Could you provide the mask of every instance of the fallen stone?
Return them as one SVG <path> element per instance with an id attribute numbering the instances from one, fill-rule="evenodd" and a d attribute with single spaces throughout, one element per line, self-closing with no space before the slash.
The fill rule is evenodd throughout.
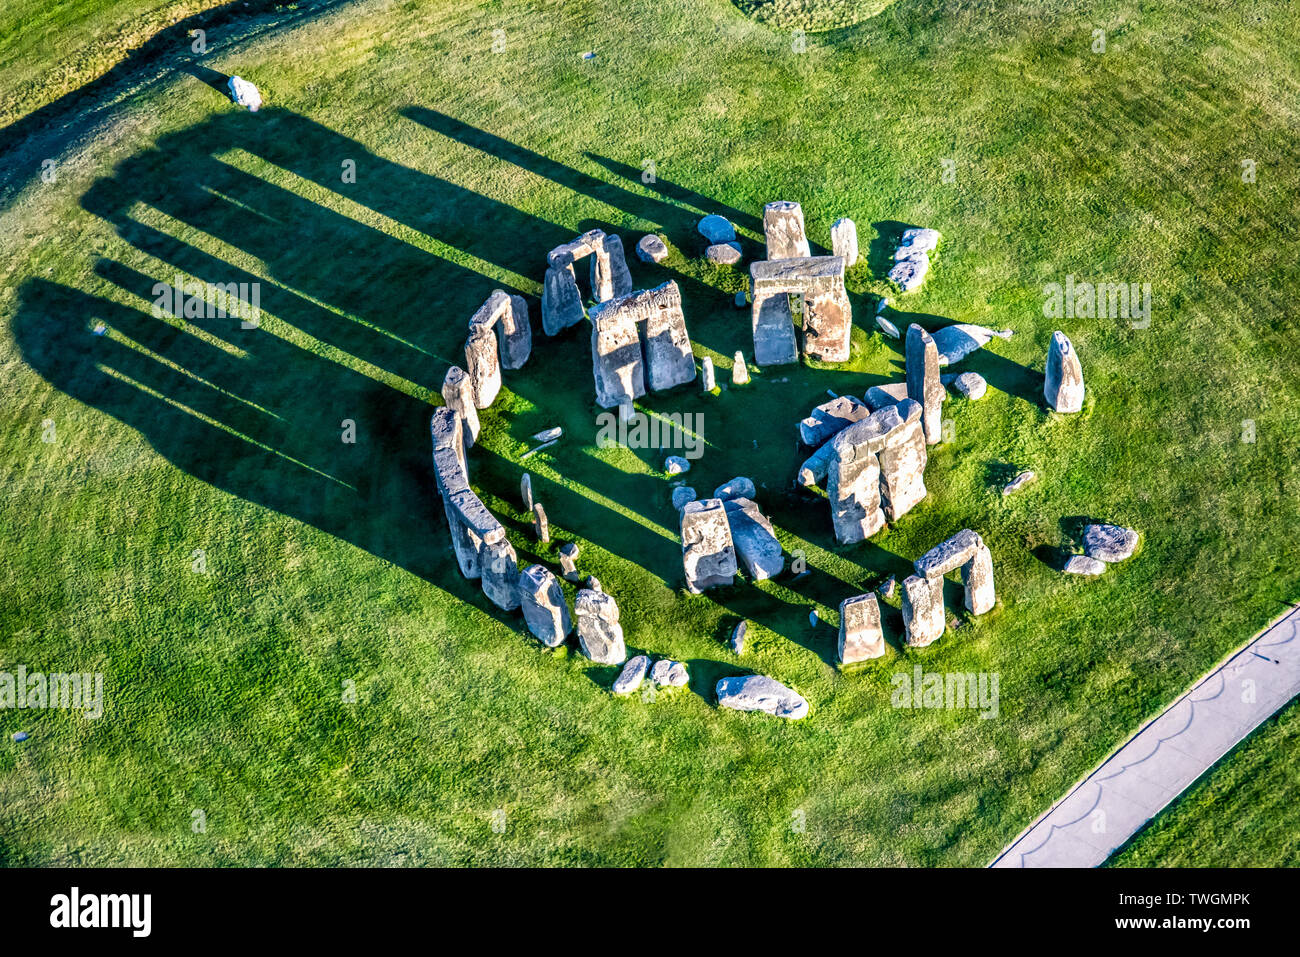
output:
<path id="1" fill-rule="evenodd" d="M 1061 331 L 1055 331 L 1052 336 L 1047 357 L 1044 393 L 1048 405 L 1057 413 L 1078 413 L 1082 408 L 1085 390 L 1080 361 L 1069 339 Z"/>
<path id="2" fill-rule="evenodd" d="M 1003 496 L 1010 495 L 1025 485 L 1028 484 L 1036 479 L 1036 473 L 1031 470 L 1020 473 L 1009 483 L 1003 487 L 1002 492 Z"/>
<path id="3" fill-rule="evenodd" d="M 936 250 L 942 235 L 936 230 L 929 228 L 910 228 L 902 234 L 899 248 L 928 253 Z"/>
<path id="4" fill-rule="evenodd" d="M 766 244 L 766 259 L 770 261 L 785 259 L 805 258 L 810 256 L 810 249 L 805 230 L 804 218 L 800 204 L 786 201 L 767 203 L 764 209 L 764 228 Z"/>
<path id="5" fill-rule="evenodd" d="M 711 214 L 702 218 L 697 226 L 698 232 L 711 244 L 730 242 L 736 240 L 736 235 L 733 225 L 721 215 Z"/>
<path id="6" fill-rule="evenodd" d="M 964 372 L 954 378 L 952 384 L 955 391 L 970 401 L 976 401 L 984 397 L 987 391 L 987 381 L 977 373 L 971 372 Z"/>
<path id="7" fill-rule="evenodd" d="M 619 623 L 619 610 L 613 597 L 600 591 L 588 588 L 578 591 L 574 608 L 580 649 L 593 662 L 610 665 L 623 663 L 627 656 L 622 627 Z"/>
<path id="8" fill-rule="evenodd" d="M 738 655 L 742 654 L 744 650 L 748 624 L 747 620 L 741 619 L 733 629 L 730 639 L 730 647 L 733 652 Z"/>
<path id="9" fill-rule="evenodd" d="M 659 263 L 668 257 L 669 251 L 664 241 L 657 235 L 650 234 L 643 236 L 637 245 L 636 251 L 638 258 L 647 263 Z"/>
<path id="10" fill-rule="evenodd" d="M 563 433 L 562 427 L 556 427 L 547 429 L 533 435 L 533 439 L 540 442 L 548 442 L 553 441 L 561 437 Z"/>
<path id="11" fill-rule="evenodd" d="M 672 490 L 671 499 L 673 507 L 679 511 L 688 503 L 697 500 L 697 494 L 695 489 L 687 486 L 678 486 Z"/>
<path id="12" fill-rule="evenodd" d="M 1079 575 L 1094 576 L 1102 574 L 1107 568 L 1106 563 L 1094 558 L 1083 555 L 1073 555 L 1066 562 L 1063 568 L 1064 573 Z"/>
<path id="13" fill-rule="evenodd" d="M 752 499 L 756 496 L 756 488 L 754 482 L 746 477 L 738 476 L 717 487 L 714 491 L 713 498 L 725 500 L 741 498 Z"/>
<path id="14" fill-rule="evenodd" d="M 733 585 L 737 566 L 737 560 L 724 505 L 719 498 L 687 503 L 681 511 L 681 533 L 686 586 L 691 593 L 698 594 L 708 588 Z"/>
<path id="15" fill-rule="evenodd" d="M 859 256 L 858 234 L 855 223 L 851 219 L 839 218 L 832 224 L 831 229 L 832 251 L 833 255 L 842 257 L 845 261 L 845 267 L 849 268 L 857 263 Z"/>
<path id="16" fill-rule="evenodd" d="M 981 349 L 994 338 L 1010 338 L 1010 330 L 996 331 L 982 326 L 971 324 L 953 324 L 931 333 L 938 351 L 941 365 L 949 365 L 957 363 L 972 353 Z"/>
<path id="17" fill-rule="evenodd" d="M 1084 528 L 1082 538 L 1084 553 L 1088 557 L 1108 563 L 1123 561 L 1132 555 L 1138 543 L 1139 536 L 1135 530 L 1119 526 L 1106 524 L 1090 524 Z"/>
<path id="18" fill-rule="evenodd" d="M 604 592 L 599 579 L 592 575 L 588 575 L 584 583 L 584 587 L 595 592 Z"/>
<path id="19" fill-rule="evenodd" d="M 262 105 L 263 101 L 259 90 L 254 84 L 238 76 L 230 76 L 227 85 L 232 102 L 239 106 L 246 108 L 251 112 L 257 112 Z"/>
<path id="20" fill-rule="evenodd" d="M 739 243 L 734 242 L 712 244 L 706 248 L 705 256 L 708 261 L 718 265 L 733 265 L 739 263 L 742 258 L 742 251 Z"/>
<path id="21" fill-rule="evenodd" d="M 665 472 L 669 475 L 674 475 L 681 474 L 687 471 L 691 468 L 691 462 L 682 456 L 670 455 L 665 460 Z"/>
<path id="22" fill-rule="evenodd" d="M 22 731 L 16 731 L 11 736 L 11 740 L 16 743 L 21 743 L 28 740 L 29 736 L 28 732 Z"/>
<path id="23" fill-rule="evenodd" d="M 543 566 L 535 564 L 522 571 L 519 580 L 520 604 L 527 627 L 536 638 L 548 647 L 559 647 L 572 630 L 572 622 L 561 586 L 553 574 Z"/>
<path id="24" fill-rule="evenodd" d="M 758 711 L 793 720 L 803 719 L 809 710 L 807 701 L 791 689 L 769 677 L 760 675 L 748 675 L 724 678 L 718 681 L 716 691 L 719 706 L 745 712 Z"/>
<path id="25" fill-rule="evenodd" d="M 915 255 L 901 260 L 895 263 L 888 273 L 887 278 L 898 286 L 903 293 L 911 292 L 922 285 L 928 273 L 930 266 L 929 258 L 922 252 Z"/>
<path id="26" fill-rule="evenodd" d="M 797 484 L 807 487 L 822 485 L 826 480 L 830 464 L 834 456 L 834 447 L 832 441 L 827 441 L 802 463 L 797 474 L 796 480 Z"/>
<path id="27" fill-rule="evenodd" d="M 666 688 L 684 687 L 688 682 L 688 673 L 686 665 L 682 662 L 665 659 L 661 659 L 654 663 L 649 676 L 656 686 Z"/>
<path id="28" fill-rule="evenodd" d="M 737 351 L 733 357 L 732 376 L 732 385 L 743 385 L 748 383 L 750 379 L 742 351 Z"/>
<path id="29" fill-rule="evenodd" d="M 898 339 L 902 337 L 896 325 L 881 315 L 877 314 L 874 318 L 877 325 L 884 333 L 892 338 Z"/>
<path id="30" fill-rule="evenodd" d="M 761 512 L 755 502 L 748 498 L 737 498 L 723 501 L 736 555 L 752 579 L 756 581 L 769 579 L 781 574 L 785 566 L 782 547 L 774 532 L 772 524 Z"/>
<path id="31" fill-rule="evenodd" d="M 870 593 L 845 599 L 839 606 L 840 624 L 837 651 L 838 660 L 842 663 L 849 664 L 882 656 L 886 649 L 881 623 L 879 606 L 875 595 Z"/>
<path id="32" fill-rule="evenodd" d="M 748 294 L 743 290 L 736 293 L 733 300 L 735 307 L 739 309 L 744 308 L 748 305 Z"/>
<path id="33" fill-rule="evenodd" d="M 850 425 L 866 418 L 871 414 L 870 408 L 862 402 L 851 396 L 840 396 L 815 407 L 808 416 L 801 420 L 798 426 L 800 441 L 806 446 L 815 448 L 830 440 Z"/>
<path id="34" fill-rule="evenodd" d="M 624 695 L 630 694 L 640 687 L 647 675 L 650 665 L 650 658 L 645 655 L 638 655 L 628 660 L 612 687 L 613 694 Z"/>
<path id="35" fill-rule="evenodd" d="M 907 382 L 890 383 L 870 387 L 864 395 L 864 400 L 869 409 L 874 412 L 886 407 L 900 403 L 908 398 Z"/>

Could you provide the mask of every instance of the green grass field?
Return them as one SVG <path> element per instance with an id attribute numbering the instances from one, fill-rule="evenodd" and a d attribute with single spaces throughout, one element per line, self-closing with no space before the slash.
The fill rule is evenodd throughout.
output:
<path id="1" fill-rule="evenodd" d="M 7 534 L 0 544 L 0 670 L 102 671 L 106 714 L 95 722 L 64 711 L 0 711 L 0 862 L 8 864 L 734 864 L 981 865 L 1130 732 L 1300 595 L 1292 532 L 1299 518 L 1295 330 L 1300 26 L 1287 3 L 901 1 L 850 28 L 803 39 L 721 0 L 473 4 L 363 1 L 302 7 L 227 30 L 206 56 L 159 52 L 164 77 L 125 92 L 91 142 L 58 128 L 8 143 L 0 240 L 4 273 L 0 450 Z M 556 566 L 559 543 L 578 541 L 581 566 L 619 600 L 629 648 L 689 662 L 691 687 L 647 701 L 608 693 L 615 670 L 541 647 L 457 574 L 431 474 L 428 419 L 475 308 L 497 287 L 537 296 L 547 250 L 586 229 L 665 236 L 674 253 L 660 266 L 630 262 L 638 288 L 678 280 L 697 357 L 752 354 L 748 313 L 731 305 L 746 273 L 705 264 L 695 222 L 714 211 L 737 223 L 748 259 L 762 256 L 761 205 L 778 197 L 802 202 L 813 243 L 827 248 L 834 218 L 854 218 L 868 259 L 849 274 L 856 323 L 850 364 L 757 369 L 751 386 L 703 397 L 689 387 L 645 400 L 646 410 L 703 413 L 707 451 L 685 478 L 703 494 L 734 475 L 751 476 L 787 550 L 803 549 L 813 575 L 686 595 L 670 489 L 658 450 L 598 450 L 587 330 L 541 337 L 527 366 L 507 377 L 471 458 L 471 479 L 525 560 Z M 945 404 L 954 440 L 931 449 L 926 502 L 865 545 L 835 546 L 826 502 L 794 489 L 796 421 L 831 390 L 855 394 L 901 374 L 901 353 L 870 321 L 890 237 L 905 223 L 940 228 L 945 246 L 923 291 L 894 301 L 896 324 L 972 321 L 1017 333 L 962 364 L 989 379 L 988 399 Z M 1300 816 L 1284 787 L 1296 760 L 1264 742 L 1294 730 L 1293 705 L 1121 853 L 1116 863 L 1295 863 Z M 885 613 L 892 651 L 848 673 L 836 670 L 833 626 L 835 608 L 966 526 L 993 549 L 1000 606 L 926 649 L 899 649 L 897 599 Z M 153 318 L 154 285 L 180 273 L 208 282 L 261 282 L 262 325 Z M 1000 714 L 891 709 L 892 674 L 923 669 L 1000 674 Z M 1043 317 L 1043 285 L 1067 277 L 1152 284 L 1153 323 Z M 1087 517 L 1140 528 L 1141 551 L 1097 580 L 1070 580 L 1051 566 Z M 711 694 L 718 677 L 755 671 L 798 688 L 813 710 L 801 723 L 718 711 Z M 1063 328 L 1081 354 L 1090 398 L 1078 416 L 1049 416 L 1042 404 L 1042 362 L 1052 329 Z M 535 543 L 517 497 L 525 469 L 552 521 L 552 544 Z M 216 86 L 235 72 L 259 84 L 268 103 L 257 115 L 236 111 Z M 750 649 L 738 659 L 721 642 L 739 616 L 750 619 Z M 535 431 L 563 425 L 562 443 L 521 463 Z M 1040 480 L 1007 500 L 999 485 L 1025 467 Z M 1254 811 L 1219 820 L 1238 801 Z"/>

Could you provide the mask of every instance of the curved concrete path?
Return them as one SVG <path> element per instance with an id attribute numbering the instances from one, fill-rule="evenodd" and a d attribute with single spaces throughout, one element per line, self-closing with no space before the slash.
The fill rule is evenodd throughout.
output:
<path id="1" fill-rule="evenodd" d="M 1216 668 L 1139 731 L 1015 839 L 989 866 L 994 867 L 1096 867 L 1261 723 L 1300 694 L 1300 606 L 1296 606 Z"/>

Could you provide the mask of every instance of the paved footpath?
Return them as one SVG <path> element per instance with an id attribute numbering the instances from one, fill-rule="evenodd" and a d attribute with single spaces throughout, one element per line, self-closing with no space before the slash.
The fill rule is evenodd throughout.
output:
<path id="1" fill-rule="evenodd" d="M 1251 732 L 1300 693 L 1300 606 L 1295 607 L 1222 663 L 1091 772 L 1017 838 L 991 863 L 991 867 L 1096 867 Z"/>

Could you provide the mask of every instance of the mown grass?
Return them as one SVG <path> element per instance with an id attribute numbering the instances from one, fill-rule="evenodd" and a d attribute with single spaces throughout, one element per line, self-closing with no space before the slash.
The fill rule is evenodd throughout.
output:
<path id="1" fill-rule="evenodd" d="M 1288 552 L 1296 516 L 1294 320 L 1296 25 L 1285 4 L 989 4 L 899 2 L 871 21 L 792 50 L 789 37 L 716 3 L 451 4 L 361 1 L 245 47 L 235 42 L 122 104 L 119 134 L 62 163 L 57 183 L 34 183 L 4 214 L 6 335 L 0 460 L 6 489 L 0 666 L 104 672 L 107 713 L 96 723 L 59 711 L 0 713 L 0 859 L 8 863 L 321 863 L 982 864 L 1131 730 L 1296 597 L 1299 577 Z M 428 466 L 428 416 L 473 311 L 496 286 L 536 295 L 547 249 L 587 228 L 662 233 L 676 251 L 661 267 L 631 263 L 638 287 L 678 280 L 697 356 L 751 352 L 748 315 L 730 304 L 743 275 L 704 264 L 694 224 L 704 211 L 728 214 L 758 256 L 764 201 L 801 200 L 814 243 L 826 246 L 836 216 L 855 218 L 869 259 L 850 275 L 857 327 L 847 366 L 759 369 L 751 386 L 710 398 L 686 389 L 646 400 L 650 410 L 702 412 L 708 449 L 686 478 L 703 493 L 736 474 L 751 475 L 786 547 L 805 551 L 813 575 L 687 596 L 660 452 L 597 449 L 586 331 L 544 340 L 487 414 L 471 477 L 525 559 L 553 563 L 559 542 L 579 541 L 582 567 L 619 600 L 630 647 L 690 662 L 691 689 L 649 701 L 611 697 L 612 669 L 541 649 L 455 572 Z M 987 400 L 946 405 L 955 440 L 932 449 L 926 503 L 866 545 L 835 546 L 825 503 L 793 490 L 795 422 L 830 389 L 851 394 L 901 374 L 899 352 L 869 321 L 889 235 L 903 223 L 940 228 L 944 253 L 923 292 L 896 302 L 895 322 L 976 321 L 1017 333 L 965 364 L 990 380 Z M 979 530 L 994 553 L 1001 606 L 924 651 L 898 649 L 899 615 L 886 612 L 894 650 L 849 674 L 834 668 L 834 628 L 807 624 L 811 608 L 833 623 L 837 606 L 964 526 Z M 263 325 L 154 319 L 152 287 L 178 271 L 210 282 L 261 280 Z M 1045 319 L 1041 287 L 1068 275 L 1153 284 L 1154 322 Z M 893 673 L 924 669 L 1000 674 L 1001 716 L 889 708 Z M 1141 528 L 1142 552 L 1096 581 L 1067 580 L 1051 564 L 1085 516 Z M 716 677 L 753 670 L 792 684 L 813 706 L 799 724 L 718 712 L 711 698 Z M 1064 328 L 1082 355 L 1091 398 L 1080 416 L 1050 416 L 1041 403 L 1042 355 L 1053 328 Z M 195 66 L 256 81 L 269 103 L 259 115 L 235 112 Z M 516 497 L 525 468 L 552 520 L 552 545 L 533 543 Z M 739 660 L 720 641 L 740 615 L 752 620 L 750 650 Z M 566 439 L 520 465 L 532 433 L 555 424 Z M 999 482 L 1014 469 L 1035 468 L 1040 481 L 1004 501 Z M 1109 27 L 1107 53 L 1090 51 L 1097 24 Z M 1241 158 L 1257 160 L 1258 182 L 1241 182 Z M 343 419 L 358 424 L 356 445 L 339 441 Z"/>

